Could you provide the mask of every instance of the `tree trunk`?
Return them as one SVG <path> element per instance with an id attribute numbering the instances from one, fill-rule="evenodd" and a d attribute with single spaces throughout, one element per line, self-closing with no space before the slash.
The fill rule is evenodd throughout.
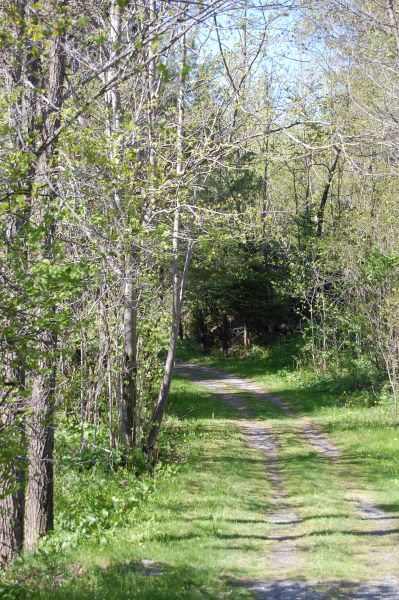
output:
<path id="1" fill-rule="evenodd" d="M 3 466 L 0 476 L 0 565 L 6 564 L 15 559 L 22 550 L 23 546 L 24 493 L 23 488 L 23 472 L 15 462 L 8 470 Z"/>
<path id="2" fill-rule="evenodd" d="M 156 442 L 168 399 L 173 370 L 180 323 L 183 298 L 186 280 L 191 259 L 192 247 L 192 240 L 188 242 L 186 257 L 183 272 L 179 271 L 179 247 L 181 223 L 180 206 L 179 198 L 177 196 L 175 210 L 172 243 L 172 264 L 173 286 L 172 315 L 172 321 L 168 352 L 157 403 L 152 419 L 152 426 L 148 435 L 146 445 L 147 458 L 151 464 L 154 460 L 154 451 Z M 176 173 L 177 179 L 180 180 L 184 170 L 183 162 L 184 158 L 184 110 L 185 88 L 186 40 L 184 35 L 182 41 L 182 51 L 181 55 L 179 89 L 177 103 L 177 150 Z M 177 187 L 177 194 L 180 192 Z"/>
<path id="3" fill-rule="evenodd" d="M 126 271 L 125 277 L 124 300 L 124 353 L 122 393 L 120 415 L 120 442 L 127 447 L 134 447 L 136 443 L 136 434 L 135 417 L 137 394 L 137 297 L 134 285 L 134 275 L 131 271 L 132 267 L 132 261 L 129 261 L 129 265 Z"/>
<path id="4" fill-rule="evenodd" d="M 53 463 L 54 429 L 53 416 L 54 412 L 55 362 L 51 357 L 42 359 L 40 365 L 40 371 L 34 378 L 29 408 L 31 413 L 28 428 L 28 480 L 25 521 L 25 545 L 27 549 L 34 549 L 40 538 L 53 528 L 54 522 L 53 496 L 54 482 Z M 57 342 L 56 336 L 52 333 L 44 343 L 42 349 L 43 354 L 51 355 L 55 350 Z"/>
<path id="5" fill-rule="evenodd" d="M 269 135 L 267 135 L 265 143 L 265 155 L 262 192 L 262 198 L 261 221 L 261 250 L 263 257 L 265 265 L 267 261 L 267 238 L 266 234 L 267 224 L 267 217 L 270 206 L 269 174 Z"/>
<path id="6" fill-rule="evenodd" d="M 244 347 L 246 350 L 249 346 L 249 339 L 246 321 L 245 317 L 244 319 L 243 332 L 243 341 Z"/>
<path id="7" fill-rule="evenodd" d="M 323 191 L 322 197 L 320 203 L 319 209 L 317 215 L 317 226 L 316 233 L 317 237 L 321 237 L 323 230 L 325 209 L 328 198 L 329 192 L 336 168 L 338 164 L 339 157 L 341 152 L 340 148 L 335 148 L 335 156 L 332 163 L 331 167 L 329 168 L 327 181 Z"/>
<path id="8" fill-rule="evenodd" d="M 192 247 L 191 241 L 188 246 L 183 274 L 180 276 L 176 259 L 173 266 L 173 277 L 174 281 L 173 294 L 173 302 L 172 321 L 169 347 L 159 394 L 157 404 L 153 416 L 151 429 L 147 439 L 146 450 L 149 462 L 152 463 L 154 459 L 154 449 L 167 403 L 168 399 L 174 364 L 181 316 L 181 311 L 184 292 L 189 267 L 191 259 Z"/>
<path id="9" fill-rule="evenodd" d="M 230 326 L 228 318 L 225 312 L 222 316 L 221 335 L 221 340 L 222 344 L 223 356 L 226 357 L 228 356 L 230 341 Z"/>
<path id="10" fill-rule="evenodd" d="M 24 405 L 23 400 L 16 395 L 13 391 L 19 391 L 23 386 L 20 373 L 6 365 L 4 376 L 4 384 L 1 395 L 2 413 L 0 417 L 0 432 L 8 452 L 1 466 L 0 475 L 0 565 L 5 564 L 16 558 L 21 551 L 23 546 L 24 498 L 24 464 L 22 450 L 24 438 L 22 421 Z"/>
<path id="11" fill-rule="evenodd" d="M 308 238 L 311 232 L 312 225 L 311 222 L 311 207 L 312 201 L 311 197 L 312 193 L 311 178 L 311 169 L 312 163 L 311 158 L 305 156 L 304 163 L 305 161 L 306 177 L 305 205 L 304 226 L 304 232 L 305 238 Z"/>
<path id="12" fill-rule="evenodd" d="M 25 488 L 25 454 L 24 417 L 25 403 L 21 393 L 25 386 L 25 371 L 24 348 L 16 349 L 13 340 L 6 340 L 1 369 L 1 401 L 0 428 L 3 438 L 8 434 L 12 437 L 6 439 L 6 446 L 9 452 L 5 463 L 1 465 L 0 482 L 0 563 L 6 563 L 16 558 L 23 548 L 24 534 Z M 26 23 L 31 7 L 31 0 L 16 0 L 14 7 L 18 16 L 15 23 L 17 37 L 21 40 L 21 44 L 16 50 L 14 66 L 11 70 L 12 87 L 18 89 L 24 86 L 23 91 L 16 103 L 11 106 L 10 117 L 10 126 L 14 132 L 16 148 L 23 153 L 33 155 L 35 134 L 41 132 L 41 126 L 36 120 L 39 83 L 42 71 L 41 59 L 37 44 L 32 41 L 26 30 Z M 26 257 L 25 228 L 29 221 L 31 213 L 31 193 L 36 167 L 32 160 L 22 186 L 25 190 L 26 203 L 22 210 L 17 210 L 11 220 L 8 235 L 8 246 L 14 250 L 13 263 L 16 255 L 25 269 Z"/>
<path id="13" fill-rule="evenodd" d="M 38 368 L 33 378 L 30 405 L 31 414 L 28 429 L 28 482 L 26 496 L 25 529 L 25 544 L 28 549 L 33 549 L 44 534 L 53 528 L 54 514 L 53 502 L 54 492 L 53 458 L 54 438 L 54 398 L 56 374 L 56 365 L 55 352 L 57 348 L 57 336 L 53 331 L 47 330 L 42 332 L 38 348 L 40 358 Z M 50 51 L 47 95 L 50 105 L 55 109 L 55 115 L 48 115 L 43 121 L 43 140 L 46 150 L 42 160 L 42 170 L 46 181 L 52 178 L 52 173 L 58 161 L 57 150 L 57 137 L 54 135 L 61 123 L 60 111 L 62 107 L 62 95 L 65 76 L 65 32 L 53 39 Z M 53 245 L 56 224 L 52 216 L 54 204 L 57 197 L 57 180 L 53 179 L 47 189 L 47 195 L 41 206 L 37 207 L 39 211 L 47 211 L 51 219 L 43 249 L 43 257 L 53 260 Z M 50 13 L 59 8 L 48 0 L 46 5 Z M 69 0 L 63 0 L 59 4 L 66 7 Z"/>

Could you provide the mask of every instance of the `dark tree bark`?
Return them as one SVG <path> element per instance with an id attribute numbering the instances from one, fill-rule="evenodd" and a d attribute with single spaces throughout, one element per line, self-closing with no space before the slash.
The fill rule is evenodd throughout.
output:
<path id="1" fill-rule="evenodd" d="M 24 439 L 23 424 L 23 412 L 24 406 L 23 399 L 17 394 L 23 386 L 22 373 L 8 365 L 4 365 L 5 369 L 1 394 L 0 435 L 7 445 L 8 452 L 0 470 L 0 565 L 5 564 L 16 558 L 23 548 L 24 499 L 24 478 L 23 443 Z M 8 357 L 12 356 L 8 352 Z"/>
<path id="2" fill-rule="evenodd" d="M 326 184 L 324 188 L 319 208 L 317 215 L 317 223 L 316 236 L 321 237 L 323 231 L 325 210 L 333 178 L 337 167 L 341 149 L 335 147 L 335 156 L 331 165 L 328 171 L 328 176 Z"/>
<path id="3" fill-rule="evenodd" d="M 54 482 L 53 459 L 54 437 L 54 425 L 53 420 L 54 410 L 55 364 L 53 358 L 42 360 L 40 366 L 42 372 L 34 377 L 30 405 L 30 416 L 28 428 L 28 479 L 25 522 L 25 545 L 27 549 L 32 549 L 37 545 L 39 538 L 53 528 L 54 522 L 53 496 Z M 56 345 L 56 335 L 48 337 L 47 348 L 49 354 L 53 351 Z"/>
<path id="4" fill-rule="evenodd" d="M 123 375 L 122 394 L 120 412 L 120 424 L 119 428 L 120 436 L 120 442 L 128 447 L 132 447 L 136 445 L 136 437 L 135 416 L 137 396 L 137 298 L 133 276 L 130 269 L 127 269 L 124 293 L 124 352 Z"/>
<path id="5" fill-rule="evenodd" d="M 42 331 L 38 345 L 38 350 L 40 357 L 38 368 L 33 377 L 30 404 L 30 418 L 28 426 L 28 478 L 25 520 L 25 544 L 28 549 L 34 549 L 40 538 L 53 528 L 54 514 L 53 502 L 54 494 L 53 456 L 54 440 L 54 398 L 56 374 L 56 365 L 55 354 L 57 347 L 57 336 L 52 330 Z M 47 99 L 54 110 L 54 115 L 49 115 L 44 119 L 42 140 L 46 150 L 41 159 L 41 169 L 50 182 L 44 202 L 44 210 L 52 214 L 51 210 L 57 197 L 57 180 L 51 176 L 58 161 L 57 150 L 57 137 L 55 133 L 61 125 L 60 113 L 62 106 L 63 89 L 66 63 L 64 46 L 65 40 L 65 32 L 53 38 L 50 51 L 46 92 Z M 53 220 L 49 226 L 43 249 L 43 256 L 52 260 L 53 244 L 56 224 Z M 56 6 L 49 0 L 46 4 L 50 15 L 60 6 L 66 7 L 69 0 L 63 0 Z"/>
<path id="6" fill-rule="evenodd" d="M 23 480 L 23 473 L 15 463 L 6 470 L 3 466 L 0 476 L 1 480 L 0 487 L 0 565 L 3 565 L 15 559 L 22 550 L 23 546 L 23 527 L 24 505 Z"/>

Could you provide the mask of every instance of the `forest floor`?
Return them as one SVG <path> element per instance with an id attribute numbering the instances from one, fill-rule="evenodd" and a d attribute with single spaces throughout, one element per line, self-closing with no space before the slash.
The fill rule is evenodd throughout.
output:
<path id="1" fill-rule="evenodd" d="M 251 598 L 274 600 L 399 599 L 399 432 L 386 405 L 367 406 L 354 401 L 356 395 L 343 402 L 349 382 L 310 377 L 290 367 L 291 348 L 276 348 L 262 358 L 209 359 L 182 353 L 178 364 L 162 441 L 164 464 L 153 477 L 154 491 L 142 504 L 133 525 L 119 526 L 103 541 L 85 542 L 69 549 L 43 551 L 18 563 L 0 582 L 0 599 L 111 600 L 131 599 L 156 600 L 182 599 Z"/>

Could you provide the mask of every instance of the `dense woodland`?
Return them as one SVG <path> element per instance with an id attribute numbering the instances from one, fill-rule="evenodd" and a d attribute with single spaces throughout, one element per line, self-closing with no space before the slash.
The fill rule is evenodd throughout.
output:
<path id="1" fill-rule="evenodd" d="M 276 2 L 196 0 L 2 0 L 0 8 L 0 307 L 1 398 L 0 557 L 3 564 L 36 547 L 57 522 L 57 499 L 62 486 L 79 488 L 79 477 L 98 464 L 117 473 L 155 471 L 168 442 L 163 422 L 179 340 L 195 340 L 201 352 L 248 353 L 281 337 L 298 335 L 305 341 L 295 360 L 320 372 L 349 372 L 352 386 L 368 390 L 375 401 L 386 396 L 396 420 L 399 389 L 399 7 L 394 0 L 280 0 Z M 67 470 L 78 473 L 74 479 L 63 479 Z"/>

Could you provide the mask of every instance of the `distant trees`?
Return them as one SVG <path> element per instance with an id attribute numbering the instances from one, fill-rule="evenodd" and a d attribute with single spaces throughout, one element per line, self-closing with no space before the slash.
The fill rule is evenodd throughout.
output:
<path id="1" fill-rule="evenodd" d="M 242 343 L 251 337 L 265 340 L 275 307 L 279 320 L 300 323 L 308 341 L 307 352 L 316 368 L 327 369 L 333 364 L 341 368 L 353 368 L 376 378 L 388 377 L 396 406 L 398 353 L 396 316 L 398 199 L 397 194 L 398 168 L 396 109 L 397 89 L 397 9 L 393 2 L 336 2 L 323 6 L 318 3 L 303 3 L 296 33 L 296 43 L 303 59 L 298 68 L 292 68 L 290 82 L 285 82 L 284 73 L 266 72 L 266 77 L 251 82 L 245 92 L 262 116 L 264 131 L 253 132 L 250 119 L 245 122 L 246 145 L 235 171 L 228 165 L 212 188 L 216 205 L 235 217 L 230 223 L 240 230 L 240 243 L 232 242 L 226 232 L 223 244 L 225 255 L 214 242 L 215 256 L 207 254 L 206 268 L 194 269 L 191 283 L 193 294 L 192 312 L 186 319 L 203 340 L 207 329 L 216 334 L 225 310 Z M 260 239 L 265 255 L 264 276 L 259 262 L 256 291 L 244 299 L 242 285 L 259 259 Z M 253 298 L 255 321 L 248 318 Z M 275 295 L 272 303 L 267 299 L 272 287 Z M 271 287 L 262 288 L 261 278 Z M 232 247 L 232 255 L 228 257 L 227 247 Z"/>

